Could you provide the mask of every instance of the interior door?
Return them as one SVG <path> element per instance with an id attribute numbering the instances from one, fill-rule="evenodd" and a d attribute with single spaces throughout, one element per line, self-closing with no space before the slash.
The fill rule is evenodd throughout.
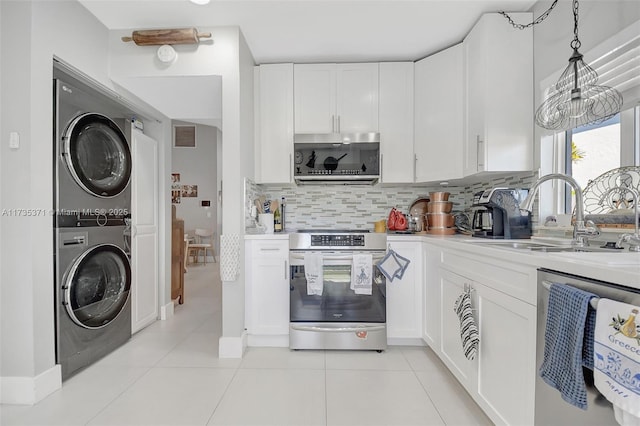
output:
<path id="1" fill-rule="evenodd" d="M 132 182 L 132 282 L 132 333 L 136 332 L 155 321 L 158 316 L 158 178 L 158 142 L 136 130 L 132 130 L 132 155 L 133 159 Z"/>

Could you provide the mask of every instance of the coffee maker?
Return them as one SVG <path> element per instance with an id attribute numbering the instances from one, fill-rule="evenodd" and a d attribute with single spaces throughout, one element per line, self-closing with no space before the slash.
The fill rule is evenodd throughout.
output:
<path id="1" fill-rule="evenodd" d="M 472 206 L 473 216 L 472 226 L 473 232 L 472 236 L 476 237 L 498 239 L 529 239 L 532 233 L 531 212 L 520 210 L 520 204 L 527 196 L 529 190 L 523 189 L 494 188 L 475 193 Z"/>

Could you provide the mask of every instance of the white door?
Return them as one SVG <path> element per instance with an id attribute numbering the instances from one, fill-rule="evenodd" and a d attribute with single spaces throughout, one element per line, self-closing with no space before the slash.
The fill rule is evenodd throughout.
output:
<path id="1" fill-rule="evenodd" d="M 157 213 L 158 199 L 158 145 L 156 141 L 140 132 L 132 130 L 132 152 L 133 164 L 131 184 L 132 188 L 132 251 L 131 255 L 132 271 L 132 332 L 134 333 L 155 321 L 158 316 L 158 217 Z"/>

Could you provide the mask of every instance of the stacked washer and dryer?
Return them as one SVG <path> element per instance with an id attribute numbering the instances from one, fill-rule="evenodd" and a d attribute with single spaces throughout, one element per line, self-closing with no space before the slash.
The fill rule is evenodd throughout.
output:
<path id="1" fill-rule="evenodd" d="M 54 205 L 56 213 L 54 222 L 56 362 L 61 365 L 63 380 L 124 344 L 131 336 L 131 305 L 130 224 L 131 191 L 129 185 L 132 166 L 131 150 L 123 131 L 125 120 L 117 103 L 98 91 L 67 76 L 54 73 Z"/>

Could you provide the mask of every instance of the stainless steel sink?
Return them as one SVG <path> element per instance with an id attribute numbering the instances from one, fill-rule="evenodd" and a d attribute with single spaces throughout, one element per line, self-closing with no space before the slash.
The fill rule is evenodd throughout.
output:
<path id="1" fill-rule="evenodd" d="M 478 245 L 482 245 L 490 247 L 520 250 L 528 250 L 532 252 L 547 252 L 551 253 L 556 252 L 617 252 L 623 252 L 623 250 L 619 250 L 592 246 L 586 247 L 577 247 L 565 245 L 558 245 L 541 243 L 526 241 L 499 241 L 494 240 L 490 241 L 479 242 Z"/>

